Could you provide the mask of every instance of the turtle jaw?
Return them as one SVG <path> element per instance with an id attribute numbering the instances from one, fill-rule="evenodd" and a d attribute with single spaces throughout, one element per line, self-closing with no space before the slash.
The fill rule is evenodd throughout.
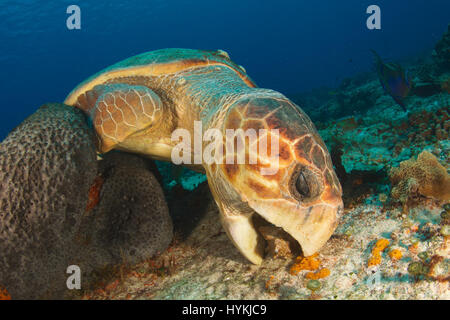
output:
<path id="1" fill-rule="evenodd" d="M 337 198 L 332 201 L 322 202 L 309 206 L 294 205 L 283 200 L 248 201 L 248 205 L 253 211 L 252 213 L 229 215 L 220 214 L 221 222 L 228 236 L 232 241 L 236 248 L 252 263 L 258 265 L 262 263 L 264 255 L 265 241 L 253 224 L 252 219 L 253 214 L 258 214 L 267 221 L 276 226 L 281 228 L 295 239 L 300 244 L 304 256 L 310 256 L 319 251 L 331 236 L 336 228 L 343 209 L 343 204 L 341 198 Z"/>
<path id="2" fill-rule="evenodd" d="M 252 214 L 228 216 L 221 215 L 221 222 L 229 238 L 244 257 L 254 264 L 258 265 L 262 263 L 264 255 L 265 242 L 261 235 L 255 229 L 252 222 Z"/>
<path id="3" fill-rule="evenodd" d="M 309 256 L 319 251 L 331 236 L 336 228 L 343 209 L 343 204 L 341 198 L 337 198 L 330 202 L 322 202 L 309 206 L 294 205 L 284 200 L 272 201 L 249 201 L 249 205 L 253 210 L 267 221 L 282 229 L 293 237 L 301 246 L 304 256 Z"/>

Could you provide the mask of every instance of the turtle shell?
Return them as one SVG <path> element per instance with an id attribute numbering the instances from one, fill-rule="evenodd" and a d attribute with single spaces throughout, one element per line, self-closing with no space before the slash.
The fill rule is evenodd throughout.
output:
<path id="1" fill-rule="evenodd" d="M 243 68 L 237 65 L 230 60 L 228 55 L 224 50 L 211 51 L 207 51 L 188 49 L 171 48 L 169 49 L 164 49 L 143 53 L 126 59 L 106 68 L 90 77 L 78 85 L 66 98 L 65 103 L 74 106 L 79 96 L 89 90 L 112 79 L 123 77 L 138 76 L 159 76 L 179 72 L 191 68 L 214 65 L 218 65 L 225 66 L 235 71 L 246 84 L 251 87 L 256 87 L 256 84 L 252 81 Z"/>

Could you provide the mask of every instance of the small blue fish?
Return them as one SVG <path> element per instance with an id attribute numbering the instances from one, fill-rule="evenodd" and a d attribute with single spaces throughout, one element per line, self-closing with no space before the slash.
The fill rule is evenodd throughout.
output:
<path id="1" fill-rule="evenodd" d="M 409 75 L 408 76 L 408 71 L 404 71 L 404 70 L 399 64 L 391 63 L 384 63 L 378 54 L 373 50 L 371 50 L 375 56 L 375 62 L 376 68 L 380 82 L 385 92 L 389 94 L 403 109 L 406 113 L 407 112 L 403 99 L 408 96 L 411 90 L 412 86 L 412 82 Z"/>

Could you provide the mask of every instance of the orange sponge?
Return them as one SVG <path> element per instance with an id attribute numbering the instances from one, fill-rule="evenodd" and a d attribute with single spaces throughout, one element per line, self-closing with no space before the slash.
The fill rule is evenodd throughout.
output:
<path id="1" fill-rule="evenodd" d="M 402 257 L 402 252 L 398 249 L 394 249 L 389 252 L 389 257 L 393 260 L 400 260 Z"/>
<path id="2" fill-rule="evenodd" d="M 295 275 L 299 273 L 300 271 L 305 270 L 315 271 L 319 268 L 321 261 L 317 258 L 318 254 L 317 253 L 313 255 L 308 257 L 297 257 L 296 259 L 296 263 L 291 267 L 290 272 L 291 275 Z"/>
<path id="3" fill-rule="evenodd" d="M 329 276 L 330 275 L 330 271 L 328 268 L 324 268 L 316 272 L 310 272 L 306 274 L 306 278 L 308 279 L 315 280 L 325 278 Z"/>
<path id="4" fill-rule="evenodd" d="M 369 267 L 377 265 L 381 263 L 381 253 L 389 244 L 389 240 L 385 239 L 379 239 L 372 250 L 372 255 L 369 260 L 368 263 L 368 265 Z"/>
<path id="5" fill-rule="evenodd" d="M 5 289 L 0 286 L 0 300 L 11 300 L 11 296 L 9 294 L 6 289 Z"/>

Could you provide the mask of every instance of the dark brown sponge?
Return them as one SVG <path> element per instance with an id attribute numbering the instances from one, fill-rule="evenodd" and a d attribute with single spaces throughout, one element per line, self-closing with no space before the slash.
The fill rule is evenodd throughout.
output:
<path id="1" fill-rule="evenodd" d="M 95 261 L 99 264 L 96 268 L 106 264 L 136 263 L 149 258 L 165 250 L 171 242 L 173 234 L 172 222 L 162 189 L 151 170 L 152 162 L 135 155 L 122 152 L 113 151 L 105 155 L 99 166 L 99 173 L 104 181 L 101 190 L 99 203 L 90 213 L 84 224 L 88 230 L 82 233 L 92 235 L 91 242 L 96 251 Z"/>
<path id="2" fill-rule="evenodd" d="M 0 145 L 0 284 L 6 288 L 13 299 L 62 298 L 66 291 L 67 267 L 75 262 L 73 258 L 78 245 L 73 240 L 81 223 L 81 219 L 87 204 L 89 188 L 97 173 L 97 165 L 93 134 L 81 111 L 69 106 L 54 103 L 44 105 L 11 132 Z"/>
<path id="3" fill-rule="evenodd" d="M 0 146 L 0 287 L 5 287 L 13 299 L 59 299 L 73 297 L 73 291 L 67 290 L 66 281 L 69 276 L 66 272 L 69 265 L 80 266 L 82 288 L 87 289 L 97 278 L 97 273 L 105 267 L 125 263 L 135 263 L 151 257 L 167 248 L 173 236 L 172 223 L 162 189 L 152 172 L 156 168 L 153 162 L 135 155 L 113 151 L 106 155 L 103 160 L 97 161 L 93 134 L 82 112 L 75 108 L 61 104 L 46 104 L 11 132 Z"/>

